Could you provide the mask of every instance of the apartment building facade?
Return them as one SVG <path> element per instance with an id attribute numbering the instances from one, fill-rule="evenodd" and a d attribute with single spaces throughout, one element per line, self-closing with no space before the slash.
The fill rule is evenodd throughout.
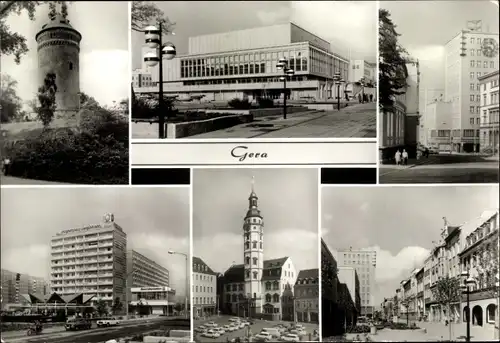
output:
<path id="1" fill-rule="evenodd" d="M 498 153 L 500 140 L 499 139 L 499 70 L 497 70 L 482 76 L 478 78 L 481 90 L 480 125 L 480 141 L 481 151 L 491 153 Z"/>
<path id="2" fill-rule="evenodd" d="M 218 310 L 217 283 L 217 275 L 200 257 L 193 257 L 192 260 L 193 282 L 192 290 L 193 296 L 193 313 L 195 317 L 218 314 Z"/>
<path id="3" fill-rule="evenodd" d="M 375 289 L 375 276 L 377 256 L 375 251 L 355 250 L 351 248 L 346 250 L 339 250 L 337 256 L 339 266 L 344 266 L 351 267 L 355 269 L 359 278 L 360 284 L 361 308 L 361 315 L 366 316 L 372 316 L 375 310 L 375 301 L 373 296 Z"/>
<path id="4" fill-rule="evenodd" d="M 5 269 L 1 269 L 1 299 L 2 309 L 4 304 L 19 304 L 22 300 L 21 294 L 36 294 L 42 296 L 48 294 L 50 290 L 49 285 L 47 280 L 43 278 L 20 273 L 16 273 Z"/>
<path id="5" fill-rule="evenodd" d="M 308 269 L 299 271 L 294 288 L 294 321 L 319 323 L 319 269 Z"/>
<path id="6" fill-rule="evenodd" d="M 85 227 L 65 230 L 58 232 L 51 240 L 51 275 L 50 279 L 51 291 L 63 296 L 75 294 L 94 295 L 94 299 L 106 301 L 110 306 L 117 297 L 123 304 L 125 300 L 127 266 L 126 261 L 127 238 L 126 234 L 120 226 L 114 222 L 114 214 L 106 214 L 100 224 L 90 225 Z"/>

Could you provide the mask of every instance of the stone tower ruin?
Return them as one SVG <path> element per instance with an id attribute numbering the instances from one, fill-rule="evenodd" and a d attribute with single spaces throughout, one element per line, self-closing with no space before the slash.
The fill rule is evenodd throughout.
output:
<path id="1" fill-rule="evenodd" d="M 56 77 L 57 92 L 56 93 L 56 105 L 55 118 L 66 120 L 68 125 L 72 126 L 78 122 L 77 115 L 79 111 L 80 97 L 79 59 L 81 35 L 78 31 L 71 26 L 69 20 L 60 14 L 56 14 L 46 23 L 36 35 L 37 48 L 38 54 L 38 86 L 43 85 L 45 77 L 49 73 L 54 73 Z"/>

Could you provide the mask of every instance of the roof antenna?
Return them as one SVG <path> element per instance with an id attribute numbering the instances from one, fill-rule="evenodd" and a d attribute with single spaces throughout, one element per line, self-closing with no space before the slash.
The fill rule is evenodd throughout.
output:
<path id="1" fill-rule="evenodd" d="M 252 193 L 254 193 L 255 179 L 254 175 L 252 175 L 251 188 Z"/>

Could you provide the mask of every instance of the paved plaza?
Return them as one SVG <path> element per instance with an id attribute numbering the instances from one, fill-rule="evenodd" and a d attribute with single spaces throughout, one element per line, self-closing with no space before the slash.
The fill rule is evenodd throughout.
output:
<path id="1" fill-rule="evenodd" d="M 27 179 L 15 177 L 7 176 L 6 176 L 2 174 L 0 176 L 0 184 L 3 185 L 61 185 L 65 183 L 61 183 L 46 181 Z"/>
<path id="2" fill-rule="evenodd" d="M 196 342 L 215 342 L 230 341 L 238 337 L 242 338 L 246 337 L 247 328 L 232 332 L 226 333 L 220 337 L 216 339 L 211 338 L 203 337 L 198 333 L 194 332 L 194 337 Z M 283 324 L 290 327 L 291 322 L 281 321 L 254 320 L 254 324 L 250 326 L 251 335 L 255 335 L 261 332 L 262 329 L 267 328 L 271 328 L 279 324 Z M 229 320 L 232 316 L 222 316 L 214 316 L 208 319 L 202 320 L 194 320 L 194 329 L 204 324 L 213 321 L 220 326 L 229 325 Z M 303 325 L 306 329 L 307 335 L 303 337 L 303 341 L 309 341 L 309 334 L 311 334 L 311 339 L 315 329 L 318 329 L 318 325 L 313 323 L 298 323 Z"/>
<path id="3" fill-rule="evenodd" d="M 495 158 L 473 154 L 445 154 L 430 155 L 428 159 L 424 157 L 418 160 L 410 160 L 407 166 L 399 166 L 392 164 L 385 164 L 380 166 L 380 183 L 498 183 L 499 177 L 498 173 L 499 171 L 498 157 Z"/>

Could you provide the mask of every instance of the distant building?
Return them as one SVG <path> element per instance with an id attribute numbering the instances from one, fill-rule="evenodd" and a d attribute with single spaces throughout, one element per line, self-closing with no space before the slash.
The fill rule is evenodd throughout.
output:
<path id="1" fill-rule="evenodd" d="M 452 132 L 453 150 L 459 152 L 470 152 L 479 151 L 480 123 L 481 115 L 480 111 L 481 105 L 481 90 L 479 78 L 499 69 L 498 54 L 498 33 L 483 32 L 481 27 L 463 29 L 445 44 L 445 101 L 452 103 L 452 122 L 449 128 Z"/>
<path id="2" fill-rule="evenodd" d="M 294 304 L 294 321 L 303 322 L 310 322 L 319 323 L 319 273 L 318 269 L 309 269 L 307 270 L 301 270 L 298 275 L 294 288 L 294 293 L 295 297 Z"/>
<path id="3" fill-rule="evenodd" d="M 353 302 L 355 304 L 356 312 L 356 316 L 361 315 L 361 304 L 360 285 L 360 281 L 356 269 L 352 267 L 342 266 L 338 266 L 338 277 L 340 282 L 346 284 Z"/>
<path id="4" fill-rule="evenodd" d="M 481 87 L 480 118 L 480 141 L 481 151 L 485 152 L 498 153 L 499 149 L 499 99 L 499 70 L 489 73 L 478 78 Z"/>
<path id="5" fill-rule="evenodd" d="M 374 293 L 375 289 L 375 282 L 376 260 L 377 256 L 375 251 L 355 250 L 351 249 L 344 250 L 338 250 L 337 257 L 338 255 L 338 266 L 344 266 L 351 267 L 355 269 L 360 281 L 361 311 L 361 315 L 366 316 L 372 316 L 375 309 Z"/>
<path id="6" fill-rule="evenodd" d="M 34 277 L 26 274 L 16 273 L 5 269 L 1 269 L 1 297 L 2 309 L 4 304 L 19 304 L 22 300 L 21 295 L 30 293 L 33 294 L 38 294 L 43 296 L 49 293 L 50 291 L 47 280 L 40 277 Z"/>
<path id="7" fill-rule="evenodd" d="M 113 214 L 106 214 L 101 223 L 88 226 L 60 231 L 51 240 L 51 293 L 56 293 L 62 296 L 73 294 L 94 295 L 94 302 L 100 299 L 106 301 L 110 305 L 118 298 L 125 304 L 127 264 L 126 260 L 127 254 L 127 236 L 121 227 L 115 223 Z"/>
<path id="8" fill-rule="evenodd" d="M 218 301 L 217 294 L 217 275 L 200 257 L 193 257 L 192 261 L 193 281 L 192 291 L 193 295 L 193 313 L 195 317 L 211 315 L 217 314 Z"/>
<path id="9" fill-rule="evenodd" d="M 444 89 L 421 89 L 419 99 L 419 106 L 421 118 L 420 125 L 419 134 L 420 132 L 419 140 L 421 144 L 428 147 L 430 146 L 429 139 L 431 135 L 429 131 L 435 129 L 436 120 L 435 116 L 428 116 L 427 110 L 427 106 L 431 103 L 440 101 L 444 101 Z"/>
<path id="10" fill-rule="evenodd" d="M 164 90 L 166 95 L 185 95 L 202 96 L 209 101 L 227 101 L 233 98 L 246 98 L 250 100 L 261 98 L 280 99 L 282 95 L 283 83 L 280 79 L 284 73 L 277 68 L 278 60 L 284 58 L 288 60 L 288 67 L 294 70 L 295 74 L 288 78 L 286 98 L 293 99 L 314 98 L 320 100 L 325 100 L 336 95 L 333 85 L 333 76 L 338 71 L 344 80 L 348 80 L 349 60 L 335 52 L 336 48 L 324 39 L 292 23 L 190 37 L 188 54 L 165 61 L 163 70 Z M 159 92 L 156 86 L 135 89 L 137 94 Z M 158 67 L 150 68 L 153 84 L 158 82 Z M 145 65 L 142 69 L 147 70 Z M 145 47 L 144 52 L 149 49 Z"/>
<path id="11" fill-rule="evenodd" d="M 137 302 L 141 299 L 157 300 L 161 300 L 161 294 L 151 295 L 150 292 L 156 288 L 158 288 L 159 292 L 163 292 L 165 288 L 169 289 L 169 271 L 164 267 L 140 253 L 134 250 L 127 250 L 127 290 L 128 294 L 127 299 L 130 302 Z M 173 302 L 173 294 L 165 294 L 166 301 L 169 295 L 170 295 L 169 301 Z M 141 298 L 141 293 L 146 293 L 147 291 L 148 294 Z M 166 306 L 169 304 L 162 304 L 162 306 Z M 154 304 L 150 300 L 149 304 Z M 163 313 L 163 307 L 160 312 Z M 133 288 L 135 292 L 131 292 Z M 156 311 L 160 310 L 154 309 Z"/>
<path id="12" fill-rule="evenodd" d="M 322 304 L 321 309 L 322 323 L 328 323 L 321 326 L 321 338 L 343 335 L 346 331 L 346 327 L 355 326 L 358 313 L 356 309 L 356 305 L 354 301 L 355 297 L 352 296 L 348 285 L 339 281 L 338 274 L 338 265 L 334 256 L 322 238 L 321 243 L 321 271 L 322 279 L 321 290 Z"/>
<path id="13" fill-rule="evenodd" d="M 363 78 L 366 84 L 375 85 L 378 78 L 376 74 L 376 64 L 368 62 L 364 60 L 350 60 L 350 64 L 349 77 L 348 81 L 353 83 L 360 82 Z"/>
<path id="14" fill-rule="evenodd" d="M 141 69 L 134 69 L 132 73 L 132 82 L 133 88 L 151 87 L 153 86 L 151 73 L 148 72 Z"/>
<path id="15" fill-rule="evenodd" d="M 452 110 L 452 102 L 434 101 L 427 104 L 425 112 L 426 117 L 425 121 L 426 141 L 425 145 L 441 152 L 452 151 L 452 131 L 450 130 L 450 126 Z"/>

